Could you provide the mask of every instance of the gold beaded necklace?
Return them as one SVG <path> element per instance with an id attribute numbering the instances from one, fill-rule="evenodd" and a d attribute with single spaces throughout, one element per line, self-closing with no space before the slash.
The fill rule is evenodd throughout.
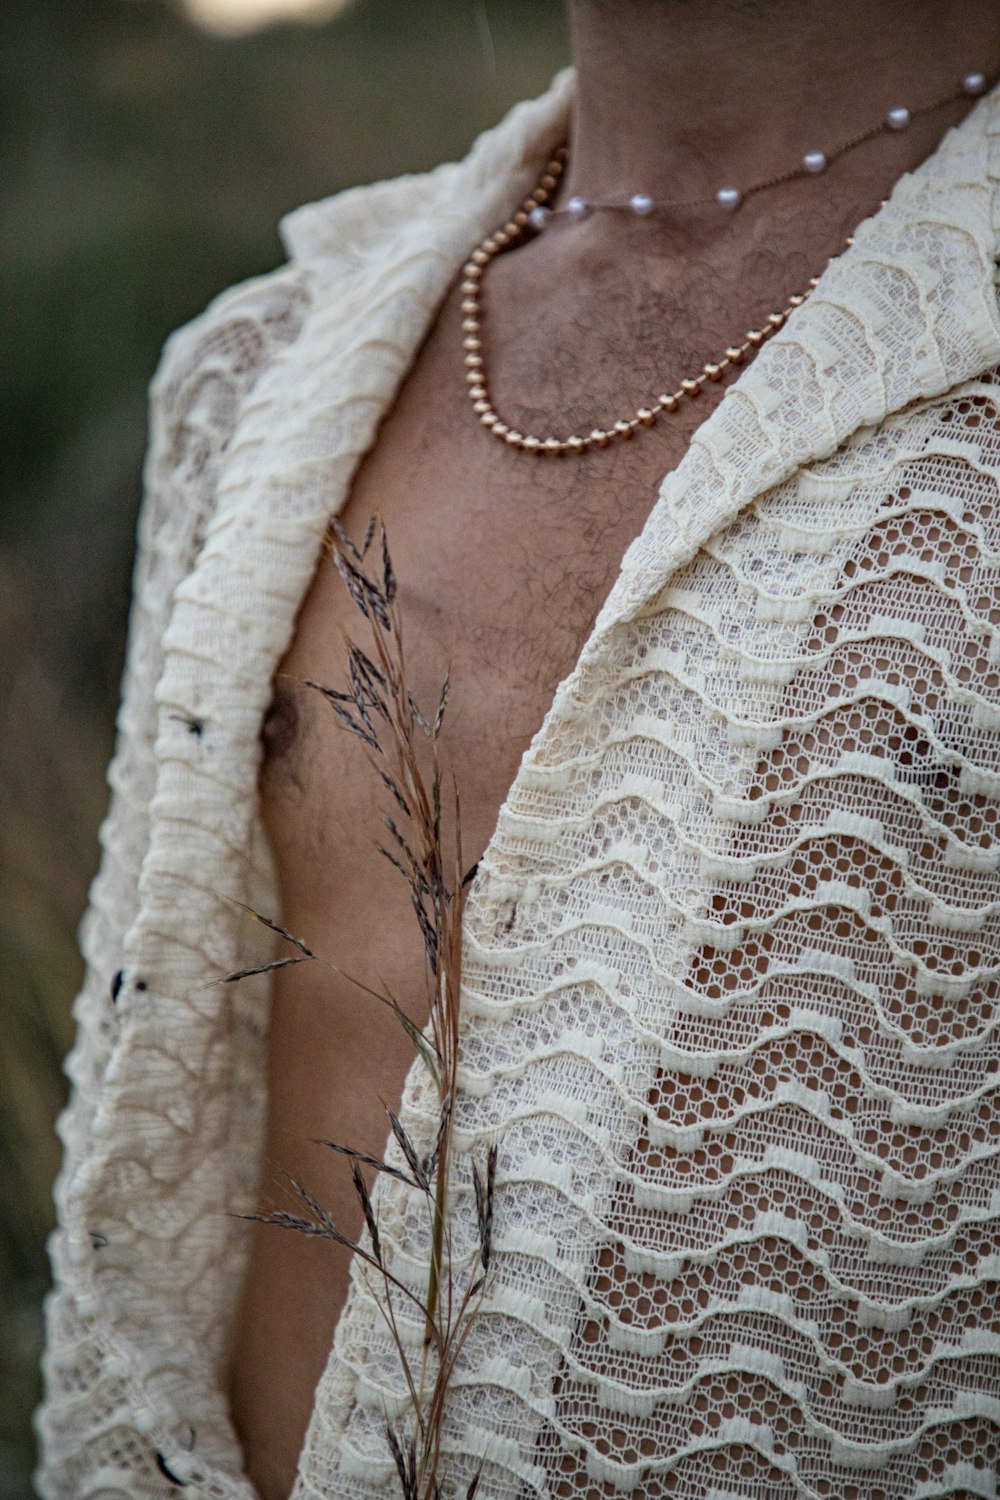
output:
<path id="1" fill-rule="evenodd" d="M 580 455 L 592 449 L 606 447 L 616 439 L 627 439 L 642 427 L 652 427 L 663 413 L 675 413 L 685 401 L 697 399 L 707 384 L 721 381 L 730 369 L 743 365 L 785 323 L 791 312 L 805 302 L 820 279 L 811 277 L 803 290 L 790 296 L 782 309 L 770 313 L 760 326 L 747 331 L 742 342 L 732 344 L 714 360 L 705 363 L 697 374 L 682 378 L 676 390 L 665 391 L 607 427 L 595 427 L 587 434 L 543 438 L 517 430 L 498 416 L 489 392 L 482 336 L 481 284 L 485 269 L 495 256 L 520 241 L 529 230 L 539 230 L 554 213 L 547 207 L 564 173 L 568 152 L 562 145 L 548 162 L 538 184 L 508 221 L 483 239 L 463 267 L 460 285 L 464 358 L 468 394 L 481 425 L 511 449 L 546 456 Z M 964 95 L 977 96 L 988 87 L 984 73 L 967 74 L 958 90 L 911 111 L 900 106 L 886 112 L 883 122 L 828 153 L 808 151 L 797 170 L 744 189 L 721 188 L 714 198 L 721 208 L 738 209 L 746 196 L 803 175 L 814 175 L 839 156 L 870 139 L 884 129 L 894 131 L 907 128 L 911 119 Z M 589 203 L 572 198 L 562 212 L 575 219 L 594 209 L 626 207 L 643 217 L 656 207 L 646 194 L 635 194 L 628 205 Z M 843 249 L 853 244 L 853 236 L 848 236 Z"/>
<path id="2" fill-rule="evenodd" d="M 682 379 L 676 390 L 661 393 L 653 400 L 637 408 L 631 417 L 619 419 L 607 428 L 594 427 L 588 434 L 542 438 L 514 429 L 497 414 L 490 396 L 483 349 L 480 291 L 484 270 L 491 260 L 526 233 L 532 211 L 549 201 L 564 170 L 567 150 L 561 146 L 547 165 L 538 185 L 508 222 L 482 240 L 463 267 L 460 283 L 464 358 L 468 394 L 482 426 L 512 449 L 545 456 L 581 455 L 593 448 L 603 448 L 616 439 L 627 439 L 641 427 L 652 427 L 663 412 L 674 413 L 685 400 L 695 400 L 708 382 L 719 382 L 730 368 L 743 364 L 763 343 L 783 326 L 790 312 L 804 302 L 818 283 L 818 277 L 811 278 L 804 290 L 789 297 L 784 309 L 770 313 L 760 327 L 748 330 L 742 343 L 730 345 L 716 360 L 705 363 L 699 373 Z"/>

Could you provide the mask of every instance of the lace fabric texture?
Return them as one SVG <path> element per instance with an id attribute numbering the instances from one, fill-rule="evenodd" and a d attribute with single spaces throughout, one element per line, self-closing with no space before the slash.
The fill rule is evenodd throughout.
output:
<path id="1" fill-rule="evenodd" d="M 476 1238 L 466 1155 L 499 1143 L 494 1272 L 455 1379 L 445 1438 L 457 1494 L 481 1463 L 487 1500 L 913 1500 L 996 1495 L 1000 1442 L 998 1087 L 1000 590 L 1000 323 L 995 288 L 998 103 L 989 98 L 896 193 L 702 427 L 658 502 L 517 776 L 469 901 L 454 1222 L 458 1254 Z M 227 294 L 171 343 L 157 379 L 130 659 L 101 876 L 95 888 L 58 1209 L 39 1488 L 46 1500 L 251 1496 L 218 1373 L 243 1250 L 232 1212 L 251 1203 L 259 1153 L 266 995 L 210 983 L 246 958 L 231 897 L 275 909 L 254 798 L 258 725 L 326 524 L 464 254 L 530 183 L 564 129 L 570 79 L 481 139 L 465 163 L 300 210 L 282 225 L 292 265 Z M 355 1274 L 307 1438 L 294 1500 L 371 1500 L 396 1493 L 383 1423 L 405 1407 L 398 1362 L 368 1286 Z M 424 1285 L 427 1215 L 393 1182 L 379 1196 L 380 1227 L 400 1277 Z M 408 1130 L 429 1143 L 437 1122 L 427 1082 L 414 1070 L 403 1103 Z"/>
<path id="2" fill-rule="evenodd" d="M 710 540 L 643 612 L 614 631 L 600 667 L 578 682 L 573 716 L 549 723 L 507 805 L 470 918 L 460 1140 L 470 1150 L 499 1141 L 495 1281 L 469 1340 L 448 1423 L 457 1474 L 467 1483 L 481 1457 L 488 1496 L 641 1497 L 908 1500 L 934 1495 L 994 1495 L 1000 1460 L 1000 1334 L 998 1326 L 1000 880 L 994 838 L 1000 777 L 997 624 L 1000 620 L 1000 390 L 989 380 L 861 436 L 830 461 L 768 493 Z M 398 1359 L 357 1286 L 337 1351 L 358 1382 L 341 1445 L 321 1428 L 299 1493 L 369 1498 L 391 1490 L 382 1426 L 400 1401 Z M 393 1183 L 382 1209 L 416 1287 L 426 1234 L 419 1205 L 397 1206 Z M 407 1102 L 414 1125 L 433 1135 L 433 1104 L 417 1086 Z M 456 1181 L 456 1217 L 472 1221 L 471 1193 Z M 339 1390 L 330 1425 L 349 1411 Z"/>
<path id="3" fill-rule="evenodd" d="M 211 1381 L 184 1427 L 213 1449 L 212 1427 L 229 1429 L 216 1374 L 235 1291 L 233 1248 L 227 1248 L 226 1194 L 253 1194 L 259 1168 L 254 1144 L 262 1129 L 265 995 L 251 983 L 228 1003 L 226 1054 L 212 1044 L 206 1014 L 166 1015 L 166 1040 L 150 1033 L 153 975 L 148 928 L 163 930 L 165 909 L 179 918 L 184 934 L 167 961 L 176 970 L 166 994 L 175 995 L 224 961 L 226 867 L 216 860 L 215 910 L 192 889 L 188 850 L 158 764 L 189 766 L 206 738 L 205 705 L 187 692 L 158 701 L 177 589 L 191 573 L 215 505 L 219 470 L 240 410 L 263 369 L 299 331 L 304 300 L 299 274 L 285 270 L 235 287 L 169 340 L 150 389 L 150 430 L 117 747 L 108 775 L 113 801 L 101 831 L 102 859 L 80 935 L 87 976 L 74 1008 L 78 1036 L 66 1064 L 73 1091 L 58 1126 L 65 1153 L 55 1195 L 59 1222 L 50 1244 L 55 1286 L 47 1304 L 46 1401 L 37 1418 L 42 1457 L 38 1490 L 72 1497 L 173 1494 L 147 1432 L 154 1427 L 142 1365 L 126 1356 L 108 1313 L 109 1291 L 124 1304 L 127 1333 L 140 1356 L 145 1350 L 170 1382 L 178 1370 Z M 273 902 L 259 838 L 249 840 L 243 856 L 254 873 L 233 892 Z M 170 1118 L 195 1147 L 197 1167 L 163 1147 L 153 1128 L 158 1114 Z M 216 752 L 192 806 L 211 828 L 205 809 L 225 761 Z M 166 859 L 158 870 L 149 856 L 155 829 L 173 828 Z M 111 1123 L 116 1086 L 122 1082 L 132 1111 L 127 1128 Z M 197 671 L 199 643 L 195 637 L 182 655 L 189 680 Z M 155 1334 L 167 1328 L 171 1356 L 164 1362 Z M 115 1209 L 103 1212 L 104 1191 Z"/>

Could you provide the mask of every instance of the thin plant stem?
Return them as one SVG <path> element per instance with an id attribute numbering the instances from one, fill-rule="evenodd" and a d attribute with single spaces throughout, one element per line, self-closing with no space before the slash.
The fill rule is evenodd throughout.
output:
<path id="1" fill-rule="evenodd" d="M 485 1180 L 473 1166 L 479 1245 L 466 1269 L 461 1294 L 456 1296 L 453 1237 L 449 1220 L 454 1104 L 457 1086 L 462 980 L 462 930 L 467 890 L 475 870 L 463 876 L 461 811 L 458 787 L 452 776 L 444 799 L 439 740 L 450 692 L 450 677 L 446 676 L 433 717 L 425 716 L 408 686 L 398 589 L 384 528 L 374 516 L 359 548 L 335 518 L 327 534 L 326 549 L 369 629 L 369 650 L 345 636 L 346 684 L 341 689 L 306 681 L 330 706 L 337 722 L 363 744 L 370 767 L 392 800 L 383 822 L 389 838 L 377 848 L 406 881 L 423 943 L 428 997 L 427 1028 L 418 1028 L 397 998 L 346 973 L 273 920 L 245 907 L 251 916 L 296 950 L 295 954 L 225 976 L 227 982 L 303 962 L 319 962 L 395 1015 L 432 1080 L 438 1101 L 438 1134 L 423 1159 L 396 1114 L 386 1106 L 390 1128 L 408 1169 L 334 1141 L 321 1143 L 347 1158 L 364 1215 L 370 1248 L 343 1235 L 317 1200 L 299 1183 L 292 1184 L 312 1218 L 286 1212 L 244 1216 L 323 1237 L 348 1248 L 360 1261 L 360 1275 L 396 1346 L 414 1424 L 408 1438 L 387 1420 L 385 1434 L 405 1500 L 446 1500 L 441 1472 L 445 1403 L 456 1366 L 484 1297 L 490 1259 L 496 1148 L 489 1147 Z M 414 1292 L 390 1270 L 373 1200 L 361 1172 L 362 1166 L 397 1179 L 425 1196 L 429 1217 L 430 1254 L 425 1292 Z M 409 1358 L 394 1297 L 404 1297 L 421 1315 L 423 1332 L 419 1379 Z M 443 829 L 451 824 L 452 860 L 445 860 Z M 482 1467 L 465 1490 L 466 1500 L 477 1493 Z M 382 564 L 376 571 L 368 562 L 374 553 Z"/>

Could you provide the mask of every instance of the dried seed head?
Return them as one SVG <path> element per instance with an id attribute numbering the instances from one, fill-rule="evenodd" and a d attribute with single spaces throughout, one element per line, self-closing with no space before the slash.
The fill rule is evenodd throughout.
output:
<path id="1" fill-rule="evenodd" d="M 489 1268 L 492 1246 L 494 1193 L 497 1158 L 497 1148 L 495 1143 L 488 1148 L 485 1181 L 481 1176 L 478 1167 L 473 1162 L 472 1173 L 477 1212 L 477 1221 L 480 1244 L 480 1257 L 484 1274 Z"/>
<path id="2" fill-rule="evenodd" d="M 362 1208 L 372 1248 L 372 1253 L 376 1261 L 381 1265 L 382 1261 L 381 1246 L 377 1222 L 369 1194 L 358 1161 L 355 1157 L 351 1163 L 354 1186 Z"/>
<path id="3" fill-rule="evenodd" d="M 386 532 L 383 527 L 381 539 L 383 564 L 383 588 L 386 600 L 390 602 L 394 599 L 397 587 L 396 578 L 392 566 L 388 548 Z"/>
<path id="4" fill-rule="evenodd" d="M 298 958 L 287 957 L 260 965 L 240 970 L 224 976 L 220 982 L 227 984 L 236 982 L 254 976 L 266 974 L 289 966 L 308 961 L 303 957 Z"/>
<path id="5" fill-rule="evenodd" d="M 420 1160 L 404 1128 L 396 1115 L 392 1110 L 387 1108 L 386 1112 L 392 1132 L 399 1145 L 415 1179 L 422 1190 L 429 1193 L 430 1187 L 428 1177 Z"/>
<path id="6" fill-rule="evenodd" d="M 450 674 L 445 680 L 442 688 L 434 722 L 433 733 L 435 738 L 439 735 L 449 695 L 450 687 Z"/>

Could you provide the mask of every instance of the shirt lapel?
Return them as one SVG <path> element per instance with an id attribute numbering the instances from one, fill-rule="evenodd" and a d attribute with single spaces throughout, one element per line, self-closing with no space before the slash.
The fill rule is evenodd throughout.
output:
<path id="1" fill-rule="evenodd" d="M 901 179 L 885 206 L 856 230 L 853 246 L 828 267 L 813 294 L 765 346 L 693 438 L 684 460 L 664 481 L 647 525 L 625 555 L 622 570 L 582 654 L 578 672 L 599 654 L 614 623 L 634 615 L 703 544 L 758 495 L 789 478 L 798 468 L 826 457 L 861 428 L 872 426 L 917 399 L 934 397 L 1000 363 L 1000 320 L 996 291 L 1000 170 L 1000 89 L 979 103 L 921 167 Z"/>

